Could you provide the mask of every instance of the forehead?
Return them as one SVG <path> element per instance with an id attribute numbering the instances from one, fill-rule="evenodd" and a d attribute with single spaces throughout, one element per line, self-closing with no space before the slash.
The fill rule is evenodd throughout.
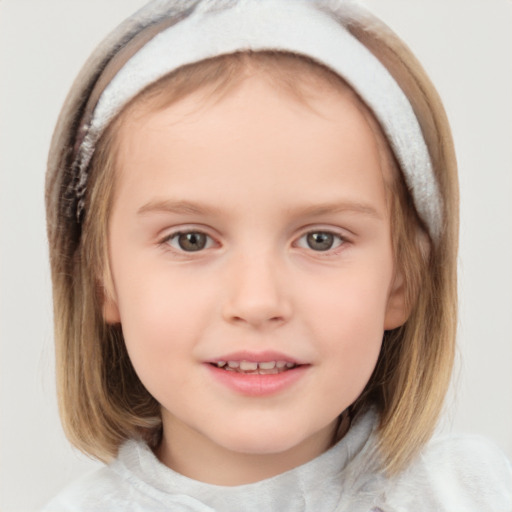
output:
<path id="1" fill-rule="evenodd" d="M 117 196 L 131 201 L 136 210 L 148 202 L 165 199 L 167 193 L 173 200 L 182 199 L 210 204 L 221 196 L 233 211 L 249 204 L 254 212 L 275 211 L 275 205 L 285 204 L 291 209 L 339 201 L 378 203 L 385 214 L 385 188 L 381 157 L 375 135 L 354 99 L 346 90 L 330 89 L 309 91 L 306 104 L 276 87 L 264 77 L 254 75 L 248 77 L 226 95 L 213 97 L 200 90 L 165 108 L 155 111 L 138 107 L 123 122 L 118 133 L 119 143 Z"/>
<path id="2" fill-rule="evenodd" d="M 203 108 L 233 94 L 247 81 L 253 79 L 264 80 L 275 91 L 285 95 L 304 107 L 315 110 L 319 95 L 337 96 L 344 101 L 349 101 L 358 109 L 373 132 L 382 162 L 382 169 L 387 181 L 392 182 L 397 170 L 395 160 L 386 138 L 372 112 L 347 83 L 338 75 L 326 67 L 305 56 L 281 52 L 266 52 L 240 52 L 213 58 L 181 68 L 148 87 L 125 108 L 112 128 L 117 139 L 122 130 L 122 126 L 134 121 L 138 122 L 148 115 L 166 108 L 188 97 L 192 99 L 188 106 L 192 112 L 196 108 L 198 112 Z"/>

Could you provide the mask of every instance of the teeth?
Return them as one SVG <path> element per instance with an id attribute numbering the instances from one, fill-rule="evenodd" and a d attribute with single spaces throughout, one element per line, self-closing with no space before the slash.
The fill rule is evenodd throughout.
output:
<path id="1" fill-rule="evenodd" d="M 264 374 L 275 374 L 285 370 L 296 367 L 295 363 L 283 361 L 272 361 L 258 362 L 242 360 L 243 361 L 228 361 L 220 360 L 213 364 L 220 368 L 229 371 L 249 372 Z"/>
<path id="2" fill-rule="evenodd" d="M 253 371 L 258 369 L 258 365 L 262 363 L 245 361 L 241 361 L 239 366 L 241 371 Z"/>

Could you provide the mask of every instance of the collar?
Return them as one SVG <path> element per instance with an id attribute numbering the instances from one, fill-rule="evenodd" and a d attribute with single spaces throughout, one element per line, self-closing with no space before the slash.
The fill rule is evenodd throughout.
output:
<path id="1" fill-rule="evenodd" d="M 347 434 L 337 444 L 321 455 L 305 464 L 277 476 L 255 483 L 233 487 L 213 485 L 193 480 L 174 471 L 161 463 L 146 444 L 139 440 L 129 440 L 121 447 L 118 457 L 110 467 L 122 476 L 131 480 L 135 487 L 145 493 L 151 494 L 153 498 L 170 507 L 180 505 L 181 509 L 200 512 L 216 510 L 224 512 L 239 512 L 243 503 L 243 510 L 248 512 L 317 511 L 334 511 L 340 503 L 341 497 L 349 494 L 354 495 L 355 487 L 360 487 L 373 471 L 369 470 L 374 459 L 375 450 L 374 431 L 377 424 L 377 413 L 373 410 L 369 410 L 356 419 Z"/>

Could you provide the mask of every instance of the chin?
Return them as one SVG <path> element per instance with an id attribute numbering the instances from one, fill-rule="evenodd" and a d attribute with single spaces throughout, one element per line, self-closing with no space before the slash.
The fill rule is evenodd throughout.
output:
<path id="1" fill-rule="evenodd" d="M 292 441 L 288 435 L 285 440 L 278 437 L 276 437 L 269 439 L 267 435 L 265 438 L 260 437 L 256 438 L 244 438 L 232 440 L 226 443 L 225 448 L 235 452 L 250 455 L 269 455 L 283 453 L 292 449 L 300 443 Z"/>
<path id="2" fill-rule="evenodd" d="M 261 425 L 257 425 L 250 430 L 239 428 L 233 426 L 229 431 L 229 436 L 224 435 L 216 441 L 216 443 L 233 452 L 250 455 L 272 455 L 282 454 L 292 450 L 302 451 L 301 447 L 306 451 L 317 451 L 319 446 L 322 446 L 322 451 L 329 446 L 329 442 L 332 437 L 330 433 L 331 429 L 329 427 L 329 434 L 325 433 L 324 429 L 308 431 L 308 430 L 303 431 L 296 428 L 269 427 L 265 428 Z"/>

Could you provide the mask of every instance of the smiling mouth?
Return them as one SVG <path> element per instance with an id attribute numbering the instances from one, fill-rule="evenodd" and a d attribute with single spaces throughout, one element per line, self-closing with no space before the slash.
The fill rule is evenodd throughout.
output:
<path id="1" fill-rule="evenodd" d="M 299 365 L 295 363 L 284 361 L 272 361 L 258 362 L 241 360 L 243 361 L 217 361 L 213 363 L 210 363 L 213 367 L 221 369 L 228 372 L 232 372 L 250 375 L 270 375 L 283 373 L 298 367 Z"/>

